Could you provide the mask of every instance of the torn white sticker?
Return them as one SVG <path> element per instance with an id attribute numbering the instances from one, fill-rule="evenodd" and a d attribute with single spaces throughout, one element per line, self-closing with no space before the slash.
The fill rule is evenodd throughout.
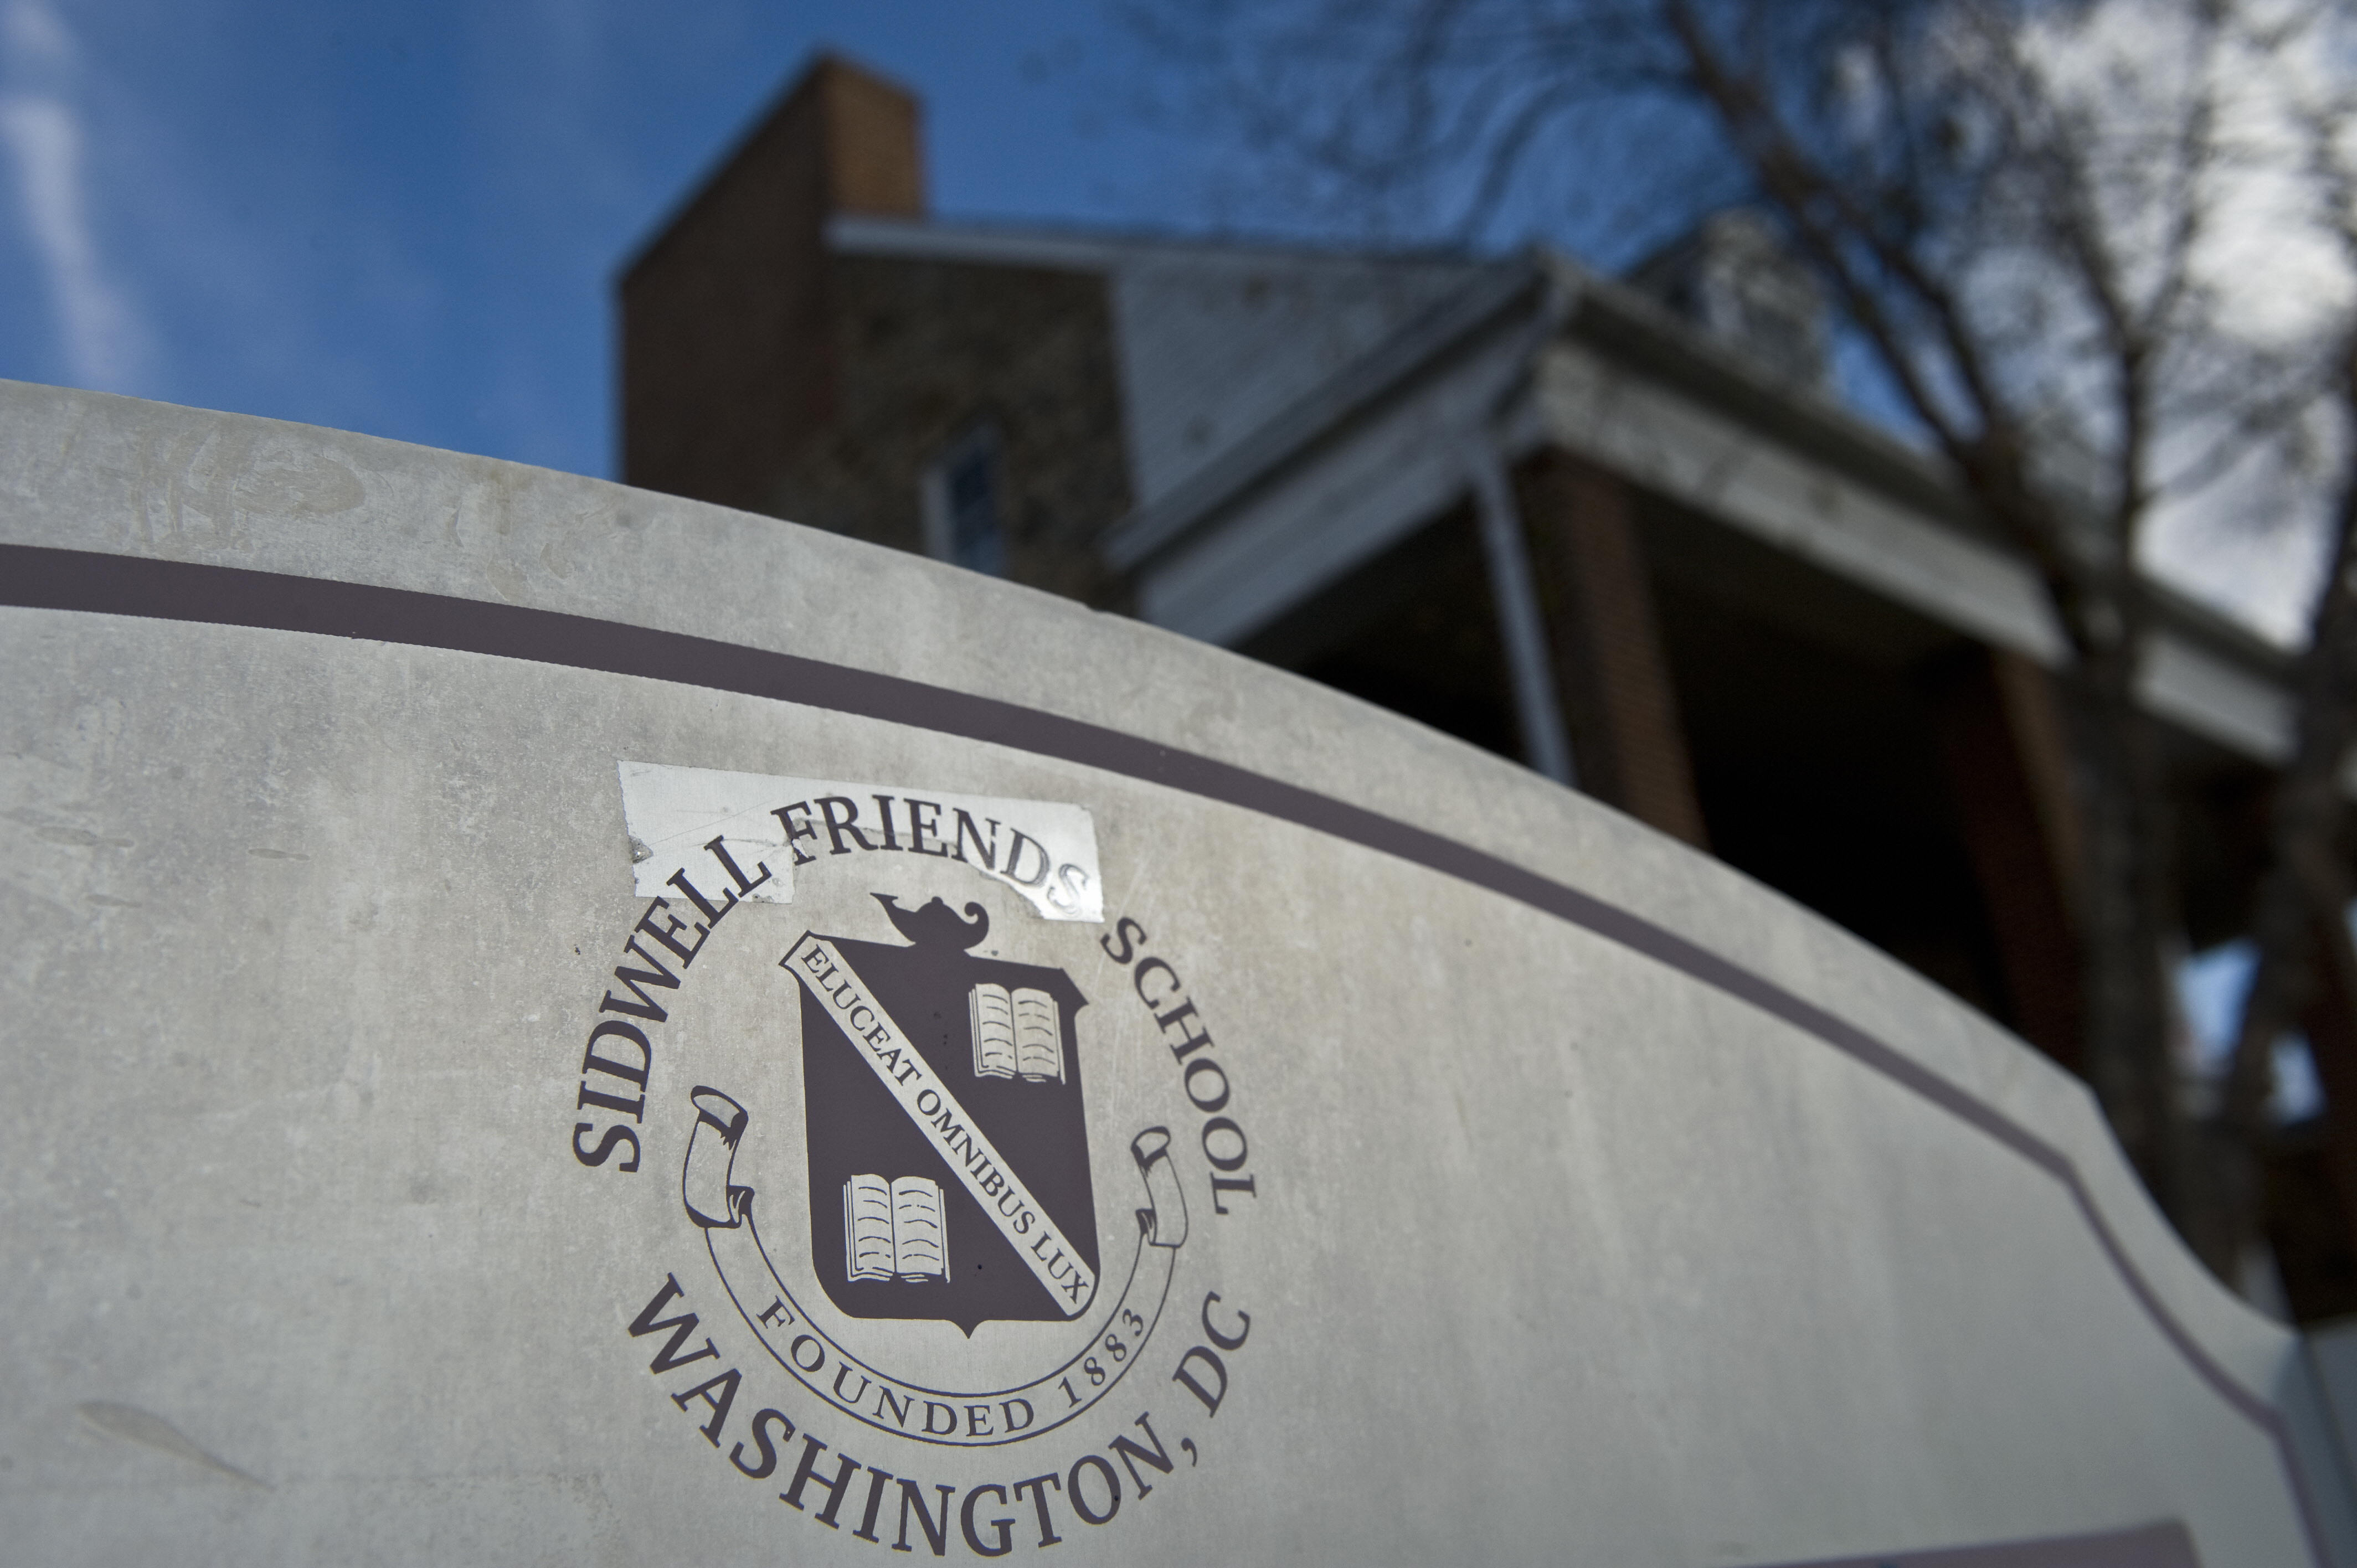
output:
<path id="1" fill-rule="evenodd" d="M 833 855 L 911 853 L 958 863 L 1018 891 L 1045 918 L 1101 923 L 1103 917 L 1097 848 L 1091 814 L 1074 804 L 967 795 L 889 784 L 777 777 L 622 760 L 618 766 L 638 895 L 653 897 L 678 893 L 673 877 L 705 878 L 717 865 L 733 865 L 745 898 L 791 903 L 794 869 Z"/>

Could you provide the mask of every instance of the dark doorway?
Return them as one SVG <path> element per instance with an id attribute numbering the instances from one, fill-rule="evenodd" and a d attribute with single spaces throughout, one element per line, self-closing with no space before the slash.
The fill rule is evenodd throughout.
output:
<path id="1" fill-rule="evenodd" d="M 1433 522 L 1321 590 L 1241 645 L 1239 651 L 1372 703 L 1485 749 L 1521 759 L 1507 667 L 1476 525 L 1470 510 L 1459 509 Z"/>
<path id="2" fill-rule="evenodd" d="M 1654 501 L 1640 513 L 1662 627 L 1713 854 L 1829 918 L 1996 1018 L 2014 1021 L 1987 911 L 1964 839 L 1920 672 L 1959 642 L 1954 633 L 1724 527 Z"/>

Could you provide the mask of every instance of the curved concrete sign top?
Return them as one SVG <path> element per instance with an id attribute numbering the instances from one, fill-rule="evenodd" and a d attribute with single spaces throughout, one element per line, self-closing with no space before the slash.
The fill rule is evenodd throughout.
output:
<path id="1" fill-rule="evenodd" d="M 2295 1340 L 2214 1288 L 2157 1220 L 2079 1087 L 1921 980 L 1736 875 L 1522 770 L 1283 673 L 1028 591 L 772 521 L 565 476 L 305 427 L 0 382 L 0 828 L 6 1092 L 0 1096 L 0 1556 L 38 1563 L 844 1563 L 989 1558 L 1132 1563 L 2296 1564 L 2341 1560 L 2348 1503 Z"/>

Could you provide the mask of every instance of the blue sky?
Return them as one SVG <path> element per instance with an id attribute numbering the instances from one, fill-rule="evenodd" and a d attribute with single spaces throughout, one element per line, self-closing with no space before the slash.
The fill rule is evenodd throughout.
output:
<path id="1" fill-rule="evenodd" d="M 610 287 L 616 266 L 815 48 L 834 46 L 902 80 L 924 96 L 933 203 L 944 213 L 1176 227 L 1200 224 L 1205 154 L 1198 143 L 1156 134 L 1130 104 L 1151 78 L 1132 40 L 1093 0 L 988 5 L 585 0 L 370 6 L 267 0 L 0 0 L 0 374 L 325 424 L 598 475 L 613 472 Z"/>
<path id="2" fill-rule="evenodd" d="M 764 5 L 752 0 L 515 0 L 496 6 L 420 0 L 400 7 L 254 0 L 0 0 L 0 375 L 318 424 L 590 474 L 614 472 L 611 285 L 617 267 L 816 48 L 833 47 L 900 79 L 924 97 L 931 201 L 942 214 L 1196 230 L 1282 203 L 1253 199 L 1238 150 L 1201 116 L 1145 113 L 1142 100 L 1184 101 L 1099 0 Z M 2248 971 L 2247 955 L 2227 949 L 2187 969 L 2188 1013 L 2208 1056 L 2221 1049 Z M 1536 201 L 1567 216 L 1597 202 L 1584 170 Z M 2296 1052 L 2286 1063 L 2287 1104 L 2313 1103 L 2312 1074 Z M 1650 243 L 1611 216 L 1586 227 Z M 2237 573 L 2266 573 L 2245 543 Z"/>
<path id="3" fill-rule="evenodd" d="M 925 99 L 931 200 L 942 214 L 1189 231 L 1321 227 L 1318 203 L 1283 182 L 1114 18 L 1114 0 L 869 0 L 866 5 L 738 0 L 518 0 L 363 6 L 339 0 L 0 0 L 0 375 L 302 421 L 602 476 L 614 473 L 611 285 L 617 267 L 816 48 L 831 46 L 902 80 Z M 1682 219 L 1625 177 L 1628 159 L 1684 158 L 1675 129 L 1619 115 L 1567 134 L 1587 156 L 1550 161 L 1487 230 L 1492 245 L 1550 229 L 1606 267 L 1622 266 Z M 2187 531 L 2153 558 L 2169 575 L 2288 635 L 2313 573 L 2312 535 Z"/>

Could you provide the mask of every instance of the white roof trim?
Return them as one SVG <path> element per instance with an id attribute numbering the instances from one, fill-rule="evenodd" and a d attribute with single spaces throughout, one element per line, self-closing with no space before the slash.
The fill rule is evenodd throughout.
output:
<path id="1" fill-rule="evenodd" d="M 931 220 L 840 213 L 827 220 L 825 243 L 836 253 L 1102 272 L 1125 262 L 1152 257 L 1221 258 L 1243 263 L 1361 267 L 1383 264 L 1457 266 L 1470 274 L 1485 266 L 1478 257 L 1437 250 L 1387 252 L 1326 247 L 1278 239 L 1138 234 L 1092 234 L 1053 228 L 1031 229 L 985 224 L 965 226 Z"/>
<path id="2" fill-rule="evenodd" d="M 1104 240 L 1038 231 L 946 227 L 928 220 L 839 214 L 827 221 L 825 236 L 829 248 L 840 253 L 920 260 L 935 260 L 1098 272 L 1108 270 L 1125 255 L 1147 247 Z"/>
<path id="3" fill-rule="evenodd" d="M 1526 260 L 1518 258 L 1492 265 L 1332 376 L 1157 501 L 1134 512 L 1109 530 L 1101 546 L 1104 559 L 1117 570 L 1131 570 L 1178 542 L 1189 531 L 1393 390 L 1426 370 L 1526 296 L 1543 275 Z"/>

